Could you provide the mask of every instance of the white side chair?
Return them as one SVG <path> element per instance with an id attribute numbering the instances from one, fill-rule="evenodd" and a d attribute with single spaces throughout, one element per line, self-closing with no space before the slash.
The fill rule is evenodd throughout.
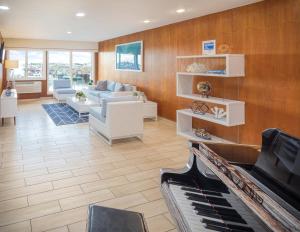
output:
<path id="1" fill-rule="evenodd" d="M 53 80 L 53 97 L 57 99 L 59 101 L 64 101 L 69 97 L 74 97 L 76 93 L 76 89 L 75 91 L 71 86 L 71 81 L 67 79 L 63 79 L 65 80 Z"/>
<path id="2" fill-rule="evenodd" d="M 137 101 L 135 97 L 131 97 L 109 98 L 102 100 L 102 107 L 91 107 L 90 110 L 89 123 L 90 129 L 94 129 L 100 135 L 105 138 L 106 142 L 111 145 L 113 140 L 118 139 L 133 137 L 137 137 L 142 140 L 143 136 L 144 121 L 143 118 L 143 101 Z M 136 100 L 129 100 L 129 98 L 134 99 Z"/>

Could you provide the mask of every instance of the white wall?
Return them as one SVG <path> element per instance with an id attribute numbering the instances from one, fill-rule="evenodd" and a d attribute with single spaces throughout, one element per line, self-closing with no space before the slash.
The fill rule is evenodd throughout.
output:
<path id="1" fill-rule="evenodd" d="M 46 40 L 26 39 L 5 38 L 5 47 L 8 48 L 26 48 L 47 49 L 56 49 L 77 50 L 81 50 L 98 51 L 98 43 L 96 42 L 89 42 L 71 41 L 51 40 Z"/>

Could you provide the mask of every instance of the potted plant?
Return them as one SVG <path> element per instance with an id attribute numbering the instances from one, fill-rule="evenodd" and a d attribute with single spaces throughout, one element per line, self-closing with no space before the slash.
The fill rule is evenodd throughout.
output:
<path id="1" fill-rule="evenodd" d="M 86 97 L 87 98 L 83 91 L 80 91 L 76 93 L 76 98 L 80 101 L 86 101 Z"/>
<path id="2" fill-rule="evenodd" d="M 88 84 L 88 88 L 91 89 L 93 88 L 93 84 L 94 84 L 93 80 L 89 80 Z"/>

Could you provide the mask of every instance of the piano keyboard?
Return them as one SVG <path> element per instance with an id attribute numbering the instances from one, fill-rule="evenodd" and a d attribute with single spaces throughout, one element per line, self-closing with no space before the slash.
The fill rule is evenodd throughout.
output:
<path id="1" fill-rule="evenodd" d="M 248 232 L 259 232 L 268 231 L 253 215 L 253 213 L 233 194 L 214 191 L 212 189 L 204 190 L 191 186 L 185 185 L 182 183 L 176 183 L 176 181 L 168 181 L 169 188 L 182 215 L 184 215 L 184 219 L 188 224 L 192 232 L 218 231 L 225 232 L 239 232 L 243 231 Z"/>

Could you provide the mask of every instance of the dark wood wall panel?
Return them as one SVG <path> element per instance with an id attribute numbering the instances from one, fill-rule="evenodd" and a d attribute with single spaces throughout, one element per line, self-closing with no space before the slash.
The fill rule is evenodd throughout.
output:
<path id="1" fill-rule="evenodd" d="M 214 85 L 214 95 L 227 98 L 238 99 L 246 102 L 246 124 L 242 126 L 229 128 L 202 121 L 195 121 L 195 125 L 209 128 L 211 132 L 229 139 L 242 143 L 259 144 L 262 130 L 271 127 L 277 127 L 300 137 L 300 4 L 300 0 L 268 0 L 254 4 L 170 25 L 125 36 L 99 43 L 99 79 L 111 79 L 136 84 L 152 100 L 159 103 L 159 115 L 172 120 L 176 120 L 176 109 L 187 107 L 192 101 L 176 97 L 176 55 L 189 55 L 201 53 L 201 40 L 217 39 L 217 44 L 228 43 L 231 47 L 231 53 L 244 53 L 246 57 L 246 76 L 242 78 L 224 79 L 206 77 Z M 114 71 L 114 50 L 116 44 L 134 41 L 144 40 L 144 73 Z"/>

